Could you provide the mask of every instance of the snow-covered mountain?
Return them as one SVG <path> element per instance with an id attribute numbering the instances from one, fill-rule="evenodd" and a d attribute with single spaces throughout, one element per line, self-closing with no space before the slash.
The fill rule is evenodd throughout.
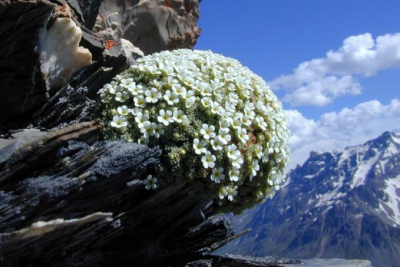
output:
<path id="1" fill-rule="evenodd" d="M 234 222 L 239 230 L 252 227 L 251 232 L 223 248 L 222 252 L 237 252 L 255 255 L 272 255 L 296 258 L 329 258 L 368 259 L 376 266 L 400 266 L 400 134 L 385 132 L 381 136 L 362 145 L 349 147 L 344 150 L 324 153 L 312 152 L 305 163 L 289 173 L 287 182 L 274 198 L 236 218 Z"/>

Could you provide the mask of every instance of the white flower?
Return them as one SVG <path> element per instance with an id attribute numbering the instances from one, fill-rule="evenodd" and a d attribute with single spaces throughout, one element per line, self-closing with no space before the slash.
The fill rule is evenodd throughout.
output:
<path id="1" fill-rule="evenodd" d="M 201 99 L 201 102 L 204 107 L 209 107 L 212 103 L 212 101 L 207 97 L 205 97 Z"/>
<path id="2" fill-rule="evenodd" d="M 139 107 L 143 107 L 141 108 L 145 107 L 145 100 L 143 96 L 138 96 L 134 97 L 134 102 L 135 106 Z"/>
<path id="3" fill-rule="evenodd" d="M 174 92 L 170 93 L 172 92 L 169 90 L 167 90 L 164 96 L 165 101 L 170 105 L 173 105 L 179 102 L 178 94 L 177 94 Z"/>
<path id="4" fill-rule="evenodd" d="M 224 85 L 225 84 L 221 81 L 217 79 L 215 79 L 211 81 L 210 84 L 211 88 L 215 91 L 217 89 L 218 89 Z"/>
<path id="5" fill-rule="evenodd" d="M 254 106 L 253 104 L 253 109 L 252 109 L 248 106 L 252 104 L 253 103 L 246 103 L 245 110 L 244 108 L 245 113 L 244 114 L 251 119 L 254 119 L 255 115 L 255 114 L 254 110 L 253 112 Z"/>
<path id="6" fill-rule="evenodd" d="M 136 108 L 130 109 L 131 113 L 135 116 L 139 113 L 141 113 L 141 109 L 139 108 L 138 108 L 134 107 Z"/>
<path id="7" fill-rule="evenodd" d="M 175 68 L 178 78 L 182 79 L 188 76 L 189 74 L 186 68 L 182 66 L 179 66 L 175 67 Z"/>
<path id="8" fill-rule="evenodd" d="M 208 151 L 206 151 L 204 156 L 202 156 L 201 160 L 203 164 L 204 168 L 214 168 L 215 166 L 216 157 L 213 155 Z"/>
<path id="9" fill-rule="evenodd" d="M 196 139 L 193 140 L 193 147 L 195 151 L 196 154 L 206 153 L 207 151 L 206 147 L 205 149 L 206 143 L 203 139 L 201 142 L 200 140 L 196 138 Z"/>
<path id="10" fill-rule="evenodd" d="M 125 92 L 120 92 L 116 93 L 116 95 L 115 100 L 119 102 L 125 102 L 128 98 L 129 100 L 129 97 L 127 93 Z"/>
<path id="11" fill-rule="evenodd" d="M 215 137 L 216 133 L 215 135 L 215 127 L 213 125 L 203 124 L 201 129 L 200 132 L 203 136 L 205 139 L 209 139 Z"/>
<path id="12" fill-rule="evenodd" d="M 262 156 L 262 162 L 268 162 L 269 158 L 269 149 L 265 149 Z"/>
<path id="13" fill-rule="evenodd" d="M 123 78 L 121 75 L 115 75 L 117 76 L 113 79 L 116 81 L 120 83 Z"/>
<path id="14" fill-rule="evenodd" d="M 187 90 L 189 91 L 185 91 L 182 95 L 182 96 L 186 101 L 190 101 L 194 102 L 196 98 L 195 99 L 194 92 L 191 90 Z"/>
<path id="15" fill-rule="evenodd" d="M 211 96 L 212 94 L 212 90 L 210 86 L 206 83 L 200 83 L 199 87 L 200 89 L 200 94 L 203 96 Z"/>
<path id="16" fill-rule="evenodd" d="M 135 120 L 137 123 L 139 128 L 142 128 L 144 122 L 149 120 L 149 116 L 148 114 L 144 114 L 140 112 L 136 114 Z"/>
<path id="17" fill-rule="evenodd" d="M 188 93 L 187 93 L 185 97 L 186 101 L 185 104 L 186 108 L 190 108 L 195 102 L 196 101 L 196 97 L 193 95 L 193 92 L 194 91 L 189 91 L 187 91 L 191 93 Z M 192 94 L 191 96 L 190 94 L 191 94 Z"/>
<path id="18" fill-rule="evenodd" d="M 253 160 L 252 164 L 250 169 L 251 169 L 252 172 L 250 176 L 250 180 L 252 180 L 253 177 L 257 175 L 257 173 L 260 169 L 260 168 L 259 164 L 257 160 Z"/>
<path id="19" fill-rule="evenodd" d="M 151 73 L 152 74 L 160 74 L 160 71 L 156 68 L 153 66 L 145 66 L 147 67 L 147 71 Z"/>
<path id="20" fill-rule="evenodd" d="M 105 90 L 109 90 L 107 91 L 111 94 L 115 94 L 122 91 L 123 89 L 124 88 L 115 84 L 106 84 L 104 87 Z"/>
<path id="21" fill-rule="evenodd" d="M 138 144 L 147 145 L 149 143 L 149 139 L 144 137 L 143 135 L 142 137 L 138 139 Z"/>
<path id="22" fill-rule="evenodd" d="M 178 95 L 185 96 L 186 94 L 186 88 L 183 87 L 179 84 L 176 84 L 172 85 L 172 88 L 174 92 Z"/>
<path id="23" fill-rule="evenodd" d="M 162 108 L 159 112 L 160 115 L 157 118 L 158 122 L 162 123 L 166 126 L 173 122 L 172 113 L 173 112 L 169 110 L 165 111 Z"/>
<path id="24" fill-rule="evenodd" d="M 223 149 L 223 144 L 220 138 L 219 137 L 215 137 L 212 141 L 211 139 L 211 144 L 213 149 L 216 150 L 218 150 L 219 151 Z"/>
<path id="25" fill-rule="evenodd" d="M 236 87 L 233 83 L 229 83 L 231 84 L 228 84 L 228 90 L 232 91 L 236 91 Z"/>
<path id="26" fill-rule="evenodd" d="M 220 105 L 216 102 L 213 102 L 211 105 L 211 113 L 215 114 L 219 114 L 220 109 Z"/>
<path id="27" fill-rule="evenodd" d="M 195 83 L 195 79 L 192 77 L 188 76 L 184 78 L 183 81 L 186 85 L 191 86 Z"/>
<path id="28" fill-rule="evenodd" d="M 190 121 L 187 115 L 183 115 L 182 118 L 182 124 L 186 125 L 190 125 L 191 122 Z"/>
<path id="29" fill-rule="evenodd" d="M 125 106 L 122 106 L 117 108 L 117 111 L 120 115 L 125 116 L 127 115 L 132 111 L 126 107 L 128 106 L 123 105 Z"/>
<path id="30" fill-rule="evenodd" d="M 235 112 L 235 105 L 231 104 L 228 102 L 226 102 L 225 105 L 225 110 L 232 113 Z"/>
<path id="31" fill-rule="evenodd" d="M 237 186 L 231 187 L 233 186 L 229 186 L 226 188 L 228 195 L 228 199 L 229 201 L 233 201 L 235 196 L 236 196 L 238 192 L 237 191 L 238 187 Z"/>
<path id="32" fill-rule="evenodd" d="M 220 129 L 221 129 L 225 131 L 229 132 L 229 128 L 230 124 L 229 120 L 223 119 L 223 118 L 219 121 Z"/>
<path id="33" fill-rule="evenodd" d="M 243 162 L 243 156 L 241 155 L 240 154 L 237 158 L 232 160 L 232 162 L 231 162 L 233 167 L 239 169 L 240 169 L 242 164 L 243 164 L 244 160 Z"/>
<path id="34" fill-rule="evenodd" d="M 220 128 L 218 133 L 219 133 L 218 137 L 219 137 L 221 142 L 225 145 L 227 145 L 230 140 L 231 142 L 231 136 L 227 133 L 229 133 L 229 129 L 224 129 Z"/>
<path id="35" fill-rule="evenodd" d="M 129 92 L 131 92 L 132 95 L 136 96 L 143 93 L 143 87 L 140 85 L 135 85 L 137 86 L 132 86 L 128 88 L 127 88 Z"/>
<path id="36" fill-rule="evenodd" d="M 178 123 L 182 123 L 183 121 L 184 112 L 181 110 L 174 110 L 173 115 L 173 120 L 177 122 Z"/>
<path id="37" fill-rule="evenodd" d="M 111 122 L 111 126 L 117 128 L 119 128 L 126 127 L 128 123 L 127 122 L 125 118 L 126 117 L 116 115 L 113 117 L 113 121 Z"/>
<path id="38" fill-rule="evenodd" d="M 233 81 L 235 77 L 233 74 L 234 73 L 231 73 L 227 72 L 229 73 L 224 73 L 224 79 L 228 81 Z"/>
<path id="39" fill-rule="evenodd" d="M 232 144 L 227 147 L 227 154 L 228 158 L 232 159 L 232 160 L 236 159 L 241 155 L 239 150 L 237 150 L 237 148 L 235 144 Z"/>
<path id="40" fill-rule="evenodd" d="M 145 186 L 145 188 L 149 190 L 152 189 L 154 190 L 157 189 L 157 181 L 158 181 L 156 177 L 152 177 L 152 175 L 148 175 L 146 179 L 143 182 L 143 183 Z"/>
<path id="41" fill-rule="evenodd" d="M 151 103 L 157 103 L 159 98 L 161 98 L 161 93 L 158 93 L 157 89 L 155 88 L 151 88 L 151 90 L 146 90 L 145 92 L 146 98 L 146 102 Z"/>
<path id="42" fill-rule="evenodd" d="M 155 133 L 156 124 L 152 123 L 148 121 L 147 121 L 143 123 L 143 127 L 140 130 L 142 131 L 140 132 L 144 134 L 143 136 L 146 138 L 150 138 L 149 137 L 154 135 Z"/>
<path id="43" fill-rule="evenodd" d="M 238 168 L 234 167 L 229 171 L 229 179 L 232 181 L 237 182 L 239 178 L 239 173 L 240 173 Z"/>
<path id="44" fill-rule="evenodd" d="M 222 118 L 223 119 L 229 122 L 230 123 L 229 125 L 231 124 L 232 120 L 231 115 L 232 117 L 232 113 L 228 111 L 224 110 L 219 112 L 221 113 L 220 114 Z"/>
<path id="45" fill-rule="evenodd" d="M 132 78 L 128 78 L 126 79 L 122 79 L 120 83 L 122 87 L 127 88 L 134 87 L 135 85 L 135 84 Z"/>
<path id="46" fill-rule="evenodd" d="M 242 123 L 241 119 L 239 117 L 235 117 L 231 122 L 232 127 L 236 129 L 240 127 L 241 127 Z"/>
<path id="47" fill-rule="evenodd" d="M 241 121 L 244 125 L 249 126 L 251 123 L 251 121 L 249 117 L 245 115 L 241 118 Z"/>
<path id="48" fill-rule="evenodd" d="M 237 131 L 238 136 L 239 140 L 243 143 L 246 143 L 249 139 L 249 135 L 248 137 L 246 129 L 242 128 L 238 128 Z"/>
<path id="49" fill-rule="evenodd" d="M 173 77 L 172 76 L 168 76 L 167 81 L 168 85 L 172 86 L 171 87 L 175 85 L 178 85 L 179 84 L 178 80 L 177 80 Z"/>
<path id="50" fill-rule="evenodd" d="M 158 138 L 165 133 L 165 129 L 164 131 L 163 126 L 162 124 L 158 124 L 154 130 L 154 135 L 157 139 Z"/>
<path id="51" fill-rule="evenodd" d="M 230 93 L 228 97 L 229 104 L 230 103 L 231 103 L 235 105 L 237 104 L 239 100 L 239 96 L 235 93 Z M 235 111 L 230 111 L 233 112 Z"/>
<path id="52" fill-rule="evenodd" d="M 260 159 L 262 158 L 263 153 L 262 149 L 262 145 L 258 144 L 257 144 L 254 149 L 254 151 L 253 151 L 257 158 Z"/>
<path id="53" fill-rule="evenodd" d="M 226 188 L 227 187 L 221 187 L 220 191 L 219 192 L 219 197 L 220 199 L 224 199 L 228 194 L 228 192 Z"/>
<path id="54" fill-rule="evenodd" d="M 257 124 L 262 130 L 266 130 L 267 126 L 268 126 L 263 117 L 259 116 L 258 115 L 255 119 L 257 123 Z"/>
<path id="55" fill-rule="evenodd" d="M 211 177 L 212 178 L 210 179 L 216 183 L 220 183 L 220 181 L 225 179 L 225 175 L 223 174 L 224 170 L 222 167 L 217 168 L 213 169 Z"/>

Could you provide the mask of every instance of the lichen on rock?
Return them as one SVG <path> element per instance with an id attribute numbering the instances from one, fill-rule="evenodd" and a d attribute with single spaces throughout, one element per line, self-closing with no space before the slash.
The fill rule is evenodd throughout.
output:
<path id="1" fill-rule="evenodd" d="M 100 91 L 103 108 L 102 116 L 105 127 L 105 136 L 109 139 L 120 138 L 153 146 L 159 145 L 165 153 L 162 166 L 155 170 L 154 174 L 160 184 L 174 182 L 194 182 L 194 187 L 209 197 L 215 198 L 220 205 L 222 210 L 239 212 L 262 201 L 276 190 L 283 181 L 284 168 L 289 160 L 290 154 L 288 143 L 289 132 L 281 104 L 263 80 L 237 61 L 208 51 L 195 51 L 182 49 L 171 52 L 161 52 L 139 59 L 130 69 L 115 77 L 113 82 L 104 86 Z"/>

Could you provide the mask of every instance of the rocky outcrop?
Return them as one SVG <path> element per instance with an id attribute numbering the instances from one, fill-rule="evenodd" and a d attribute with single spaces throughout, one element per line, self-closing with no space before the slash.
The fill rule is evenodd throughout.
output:
<path id="1" fill-rule="evenodd" d="M 0 2 L 0 77 L 2 81 L 0 85 L 0 114 L 0 134 L 13 129 L 39 126 L 49 128 L 80 121 L 87 120 L 93 103 L 98 99 L 96 92 L 114 76 L 124 70 L 137 58 L 145 54 L 171 49 L 193 47 L 200 32 L 196 25 L 199 14 L 199 4 L 197 0 L 189 1 L 107 1 L 46 0 L 40 1 L 21 0 L 17 1 L 8 0 Z M 121 14 L 114 13 L 121 10 Z M 94 31 L 95 19 L 97 23 Z"/>
<path id="2" fill-rule="evenodd" d="M 192 48 L 195 44 L 200 33 L 200 28 L 196 26 L 199 15 L 199 0 L 123 0 L 119 1 L 109 0 L 104 0 L 99 8 L 99 12 L 94 29 L 95 32 L 105 40 L 113 40 L 119 43 L 120 37 L 128 40 L 143 51 L 145 55 L 164 50 L 170 50 L 178 48 Z"/>
<path id="3" fill-rule="evenodd" d="M 59 129 L 46 132 L 28 130 L 16 133 L 0 141 L 0 266 L 89 266 L 125 266 L 133 264 L 140 266 L 201 266 L 208 262 L 214 266 L 274 266 L 278 264 L 299 262 L 272 258 L 255 258 L 230 255 L 216 256 L 210 253 L 235 237 L 228 219 L 224 216 L 214 214 L 214 203 L 209 199 L 203 198 L 187 184 L 171 185 L 154 191 L 145 189 L 142 181 L 160 162 L 161 150 L 123 141 L 98 141 L 102 128 L 97 121 L 73 124 Z"/>
<path id="4" fill-rule="evenodd" d="M 96 121 L 72 125 L 30 138 L 30 142 L 21 142 L 17 139 L 1 149 L 0 182 L 1 201 L 0 206 L 0 261 L 2 266 L 23 266 L 29 263 L 38 266 L 44 266 L 51 262 L 61 266 L 72 266 L 86 264 L 94 264 L 106 266 L 131 262 L 142 263 L 151 262 L 151 255 L 157 255 L 153 262 L 168 261 L 168 258 L 181 259 L 180 254 L 187 255 L 190 251 L 194 252 L 232 234 L 225 218 L 220 216 L 212 217 L 212 204 L 200 198 L 185 185 L 171 187 L 152 192 L 145 189 L 141 182 L 142 177 L 158 164 L 161 154 L 160 150 L 122 141 L 104 142 L 96 142 L 102 127 Z M 209 240 L 198 244 L 198 239 L 207 235 Z M 169 247 L 174 248 L 165 251 Z"/>
<path id="5" fill-rule="evenodd" d="M 14 1 L 9 0 L 0 2 L 0 37 L 1 41 L 0 50 L 0 95 L 0 132 L 6 132 L 11 129 L 25 128 L 29 125 L 33 126 L 50 127 L 81 120 L 85 117 L 92 102 L 97 97 L 96 92 L 115 75 L 128 67 L 128 63 L 121 47 L 117 47 L 107 50 L 103 41 L 83 26 L 84 20 L 78 4 L 74 0 Z"/>

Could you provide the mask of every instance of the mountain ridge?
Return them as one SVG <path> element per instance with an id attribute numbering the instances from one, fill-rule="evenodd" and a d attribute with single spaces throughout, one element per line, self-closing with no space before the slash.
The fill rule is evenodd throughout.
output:
<path id="1" fill-rule="evenodd" d="M 288 174 L 288 180 L 272 200 L 268 200 L 257 208 L 247 212 L 241 217 L 234 219 L 234 223 L 238 229 L 250 228 L 254 230 L 221 251 L 237 252 L 258 255 L 274 255 L 307 258 L 327 258 L 370 259 L 374 266 L 395 266 L 400 260 L 400 134 L 385 132 L 378 137 L 357 146 L 349 146 L 344 149 L 330 152 L 311 152 L 309 158 L 302 166 L 298 166 Z"/>

